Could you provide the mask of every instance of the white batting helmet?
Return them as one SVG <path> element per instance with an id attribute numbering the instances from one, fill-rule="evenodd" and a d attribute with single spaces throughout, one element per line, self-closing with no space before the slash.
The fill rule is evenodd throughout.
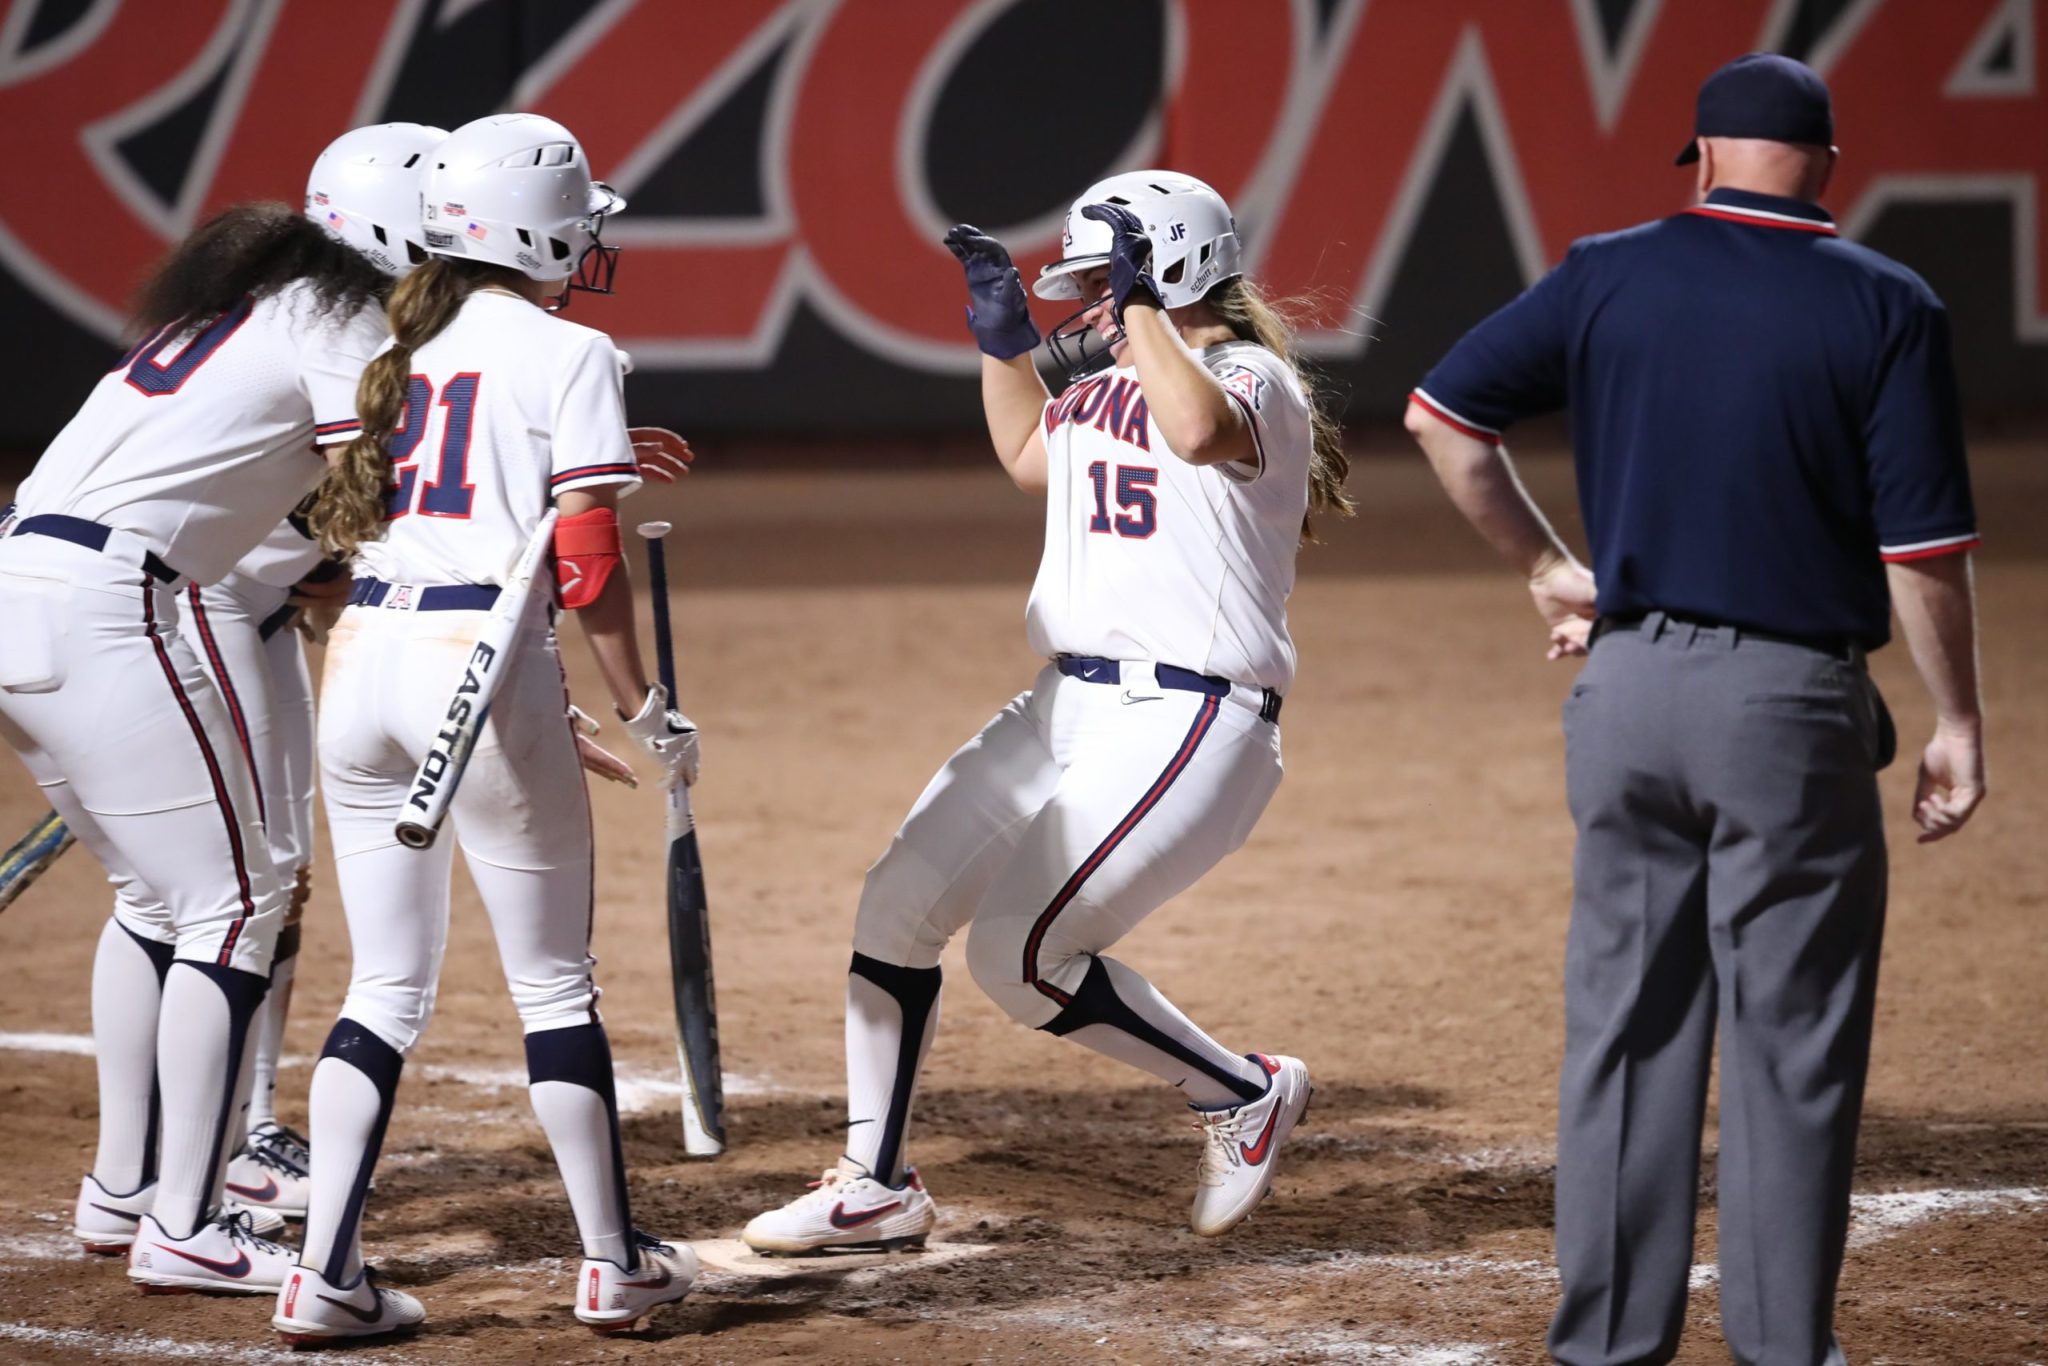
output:
<path id="1" fill-rule="evenodd" d="M 317 157 L 307 182 L 304 213 L 344 243 L 354 247 L 390 276 L 399 276 L 426 259 L 419 221 L 419 186 L 425 156 L 448 135 L 444 129 L 412 123 L 388 123 L 357 128 L 336 139 Z"/>
<path id="2" fill-rule="evenodd" d="M 1089 187 L 1070 207 L 1063 229 L 1061 258 L 1042 268 L 1032 288 L 1039 297 L 1049 299 L 1080 298 L 1077 274 L 1107 263 L 1112 235 L 1107 224 L 1083 217 L 1082 209 L 1094 203 L 1125 205 L 1141 219 L 1152 247 L 1151 273 L 1166 308 L 1181 307 L 1201 299 L 1213 286 L 1242 275 L 1241 248 L 1231 210 L 1219 194 L 1198 178 L 1163 170 L 1139 170 L 1112 176 Z"/>
<path id="3" fill-rule="evenodd" d="M 501 264 L 545 284 L 575 279 L 574 286 L 608 293 L 617 247 L 604 247 L 599 240 L 603 218 L 624 210 L 626 200 L 592 177 L 584 149 L 565 126 L 537 114 L 513 113 L 480 118 L 458 128 L 433 152 L 422 185 L 425 248 L 431 255 Z"/>

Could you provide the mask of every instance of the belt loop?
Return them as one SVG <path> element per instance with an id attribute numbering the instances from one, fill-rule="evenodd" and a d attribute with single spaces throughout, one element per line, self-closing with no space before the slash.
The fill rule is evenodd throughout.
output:
<path id="1" fill-rule="evenodd" d="M 1731 625 L 1722 628 L 1727 633 L 1727 646 L 1731 651 L 1738 648 L 1742 639 L 1742 631 L 1737 627 Z"/>
<path id="2" fill-rule="evenodd" d="M 1669 623 L 1669 619 L 1665 613 L 1660 610 L 1655 610 L 1646 614 L 1642 621 L 1641 632 L 1648 641 L 1655 642 L 1660 640 Z"/>

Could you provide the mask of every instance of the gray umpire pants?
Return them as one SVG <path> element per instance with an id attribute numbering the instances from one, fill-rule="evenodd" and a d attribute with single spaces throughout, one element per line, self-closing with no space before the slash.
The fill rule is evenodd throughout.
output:
<path id="1" fill-rule="evenodd" d="M 1564 708 L 1569 802 L 1578 831 L 1574 901 L 1566 959 L 1567 1040 L 1560 1087 L 1556 1235 L 1563 1294 L 1548 1338 L 1552 1356 L 1569 1366 L 1669 1361 L 1677 1349 L 1687 1302 L 1703 1116 L 1717 1022 L 1721 1049 L 1718 1185 L 1719 1285 L 1724 1337 L 1735 1360 L 1760 1366 L 1818 1366 L 1843 1360 L 1831 1328 L 1871 1033 L 1886 888 L 1886 859 L 1875 773 L 1890 758 L 1891 722 L 1860 660 L 1652 615 L 1635 630 L 1602 634 Z"/>

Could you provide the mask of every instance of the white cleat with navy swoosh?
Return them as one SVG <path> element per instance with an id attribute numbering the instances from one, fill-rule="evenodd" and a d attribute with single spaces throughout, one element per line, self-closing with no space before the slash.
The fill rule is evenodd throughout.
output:
<path id="1" fill-rule="evenodd" d="M 780 1208 L 756 1216 L 741 1233 L 745 1243 L 758 1252 L 781 1255 L 799 1255 L 831 1250 L 888 1250 L 923 1246 L 936 1221 L 935 1205 L 914 1169 L 906 1169 L 904 1186 L 890 1187 L 845 1159 L 824 1173 L 805 1195 Z"/>
<path id="2" fill-rule="evenodd" d="M 75 1207 L 73 1232 L 88 1253 L 103 1255 L 125 1254 L 133 1242 L 139 1221 L 153 1206 L 157 1183 L 150 1181 L 128 1195 L 109 1192 L 92 1174 L 84 1177 Z"/>
<path id="3" fill-rule="evenodd" d="M 145 1214 L 139 1221 L 129 1253 L 128 1275 L 147 1295 L 201 1292 L 232 1294 L 274 1293 L 281 1287 L 294 1259 L 289 1249 L 254 1233 L 249 1212 L 240 1210 L 221 1215 L 186 1239 L 171 1239 L 153 1217 Z"/>
<path id="4" fill-rule="evenodd" d="M 226 1175 L 225 1192 L 230 1203 L 292 1219 L 304 1219 L 310 1192 L 309 1156 L 302 1139 L 294 1131 L 272 1122 L 249 1134 L 243 1151 L 231 1158 Z"/>
<path id="5" fill-rule="evenodd" d="M 1194 1233 L 1211 1238 L 1228 1232 L 1245 1219 L 1270 1190 L 1279 1151 L 1307 1109 L 1312 1092 L 1308 1071 L 1300 1059 L 1251 1053 L 1250 1058 L 1269 1074 L 1269 1088 L 1264 1096 L 1231 1108 L 1195 1112 L 1205 1139 L 1190 1220 Z"/>
<path id="6" fill-rule="evenodd" d="M 699 1272 L 698 1257 L 687 1244 L 656 1239 L 636 1229 L 632 1232 L 639 1264 L 630 1270 L 606 1259 L 585 1258 L 578 1277 L 575 1316 L 600 1336 L 631 1331 L 640 1319 L 659 1306 L 683 1299 Z"/>
<path id="7" fill-rule="evenodd" d="M 277 1308 L 270 1323 L 288 1346 L 318 1346 L 339 1339 L 352 1339 L 404 1332 L 415 1329 L 426 1320 L 420 1300 L 403 1292 L 376 1285 L 373 1273 L 366 1267 L 351 1285 L 343 1286 L 330 1282 L 312 1268 L 294 1265 L 278 1295 Z"/>
<path id="8" fill-rule="evenodd" d="M 152 1209 L 158 1184 L 152 1180 L 126 1196 L 111 1193 L 89 1173 L 82 1181 L 80 1193 L 75 1206 L 73 1232 L 88 1253 L 100 1255 L 126 1255 L 133 1243 L 140 1219 Z M 249 1210 L 251 1230 L 260 1237 L 271 1238 L 285 1229 L 286 1221 L 280 1216 L 263 1210 Z M 226 1213 L 242 1209 L 231 1196 L 226 1203 Z"/>

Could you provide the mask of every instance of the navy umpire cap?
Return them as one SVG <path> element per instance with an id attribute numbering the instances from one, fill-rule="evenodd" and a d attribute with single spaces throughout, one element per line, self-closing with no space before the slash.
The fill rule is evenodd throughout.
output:
<path id="1" fill-rule="evenodd" d="M 1694 136 L 1676 158 L 1677 166 L 1698 161 L 1698 137 L 1750 138 L 1828 147 L 1833 144 L 1833 123 L 1830 92 L 1818 74 L 1804 63 L 1779 54 L 1758 52 L 1743 56 L 1719 68 L 1702 84 L 1697 97 Z"/>

